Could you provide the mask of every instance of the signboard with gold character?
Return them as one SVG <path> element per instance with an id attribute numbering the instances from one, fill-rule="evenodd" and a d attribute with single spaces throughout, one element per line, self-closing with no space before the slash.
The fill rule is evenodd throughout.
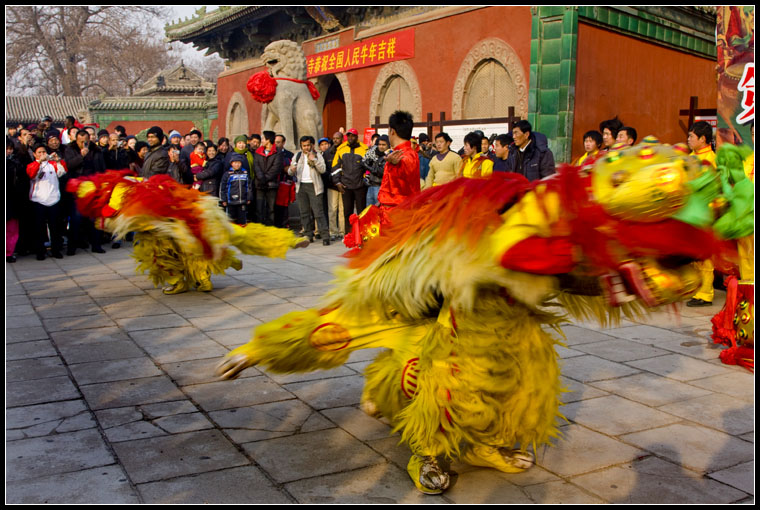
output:
<path id="1" fill-rule="evenodd" d="M 717 144 L 730 143 L 737 145 L 745 144 L 752 145 L 750 126 L 754 119 L 754 6 L 718 6 L 717 24 L 718 112 L 718 127 Z"/>
<path id="2" fill-rule="evenodd" d="M 350 45 L 307 56 L 307 78 L 308 78 L 382 64 L 414 57 L 414 28 L 380 36 Z"/>

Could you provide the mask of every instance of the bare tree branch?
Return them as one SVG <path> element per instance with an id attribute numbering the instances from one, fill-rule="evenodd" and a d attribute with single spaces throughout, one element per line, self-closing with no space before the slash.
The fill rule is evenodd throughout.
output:
<path id="1" fill-rule="evenodd" d="M 155 73 L 172 65 L 177 60 L 163 40 L 163 34 L 155 29 L 155 19 L 164 19 L 167 14 L 163 8 L 147 6 L 10 6 L 6 9 L 6 88 L 21 89 L 28 93 L 48 93 L 53 90 L 76 96 L 97 87 L 111 95 L 131 94 L 140 83 Z"/>

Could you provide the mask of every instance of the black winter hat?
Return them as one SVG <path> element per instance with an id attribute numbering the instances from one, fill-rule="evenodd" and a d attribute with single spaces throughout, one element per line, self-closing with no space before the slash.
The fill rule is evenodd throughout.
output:
<path id="1" fill-rule="evenodd" d="M 147 135 L 153 134 L 156 135 L 159 140 L 163 140 L 164 134 L 163 130 L 158 126 L 154 126 L 147 130 Z"/>

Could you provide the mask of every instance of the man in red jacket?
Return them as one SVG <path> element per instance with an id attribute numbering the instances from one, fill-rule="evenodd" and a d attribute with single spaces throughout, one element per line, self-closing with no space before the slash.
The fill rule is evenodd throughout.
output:
<path id="1" fill-rule="evenodd" d="M 413 119 L 410 113 L 403 111 L 396 111 L 389 117 L 389 139 L 393 148 L 393 152 L 387 156 L 382 180 L 378 196 L 380 206 L 386 208 L 393 208 L 410 196 L 420 191 L 420 179 L 419 158 L 417 152 L 413 149 L 410 141 L 413 127 Z"/>

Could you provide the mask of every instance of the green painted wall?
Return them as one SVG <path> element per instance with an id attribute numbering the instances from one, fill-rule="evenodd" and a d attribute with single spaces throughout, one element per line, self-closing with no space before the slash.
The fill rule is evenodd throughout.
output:
<path id="1" fill-rule="evenodd" d="M 713 58 L 717 55 L 714 33 L 709 17 L 693 15 L 685 10 L 665 7 L 655 7 L 542 6 L 531 8 L 532 14 L 529 106 L 528 119 L 534 130 L 546 135 L 557 162 L 569 162 L 571 157 L 572 131 L 574 116 L 576 66 L 578 47 L 578 25 L 579 19 L 592 24 L 678 50 L 704 57 Z"/>

